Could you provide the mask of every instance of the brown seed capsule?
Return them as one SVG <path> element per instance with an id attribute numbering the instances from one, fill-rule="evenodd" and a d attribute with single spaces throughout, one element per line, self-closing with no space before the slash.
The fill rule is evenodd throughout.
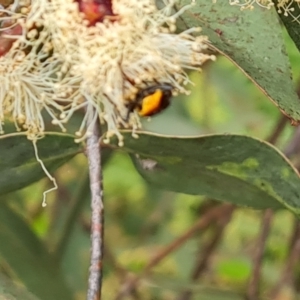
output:
<path id="1" fill-rule="evenodd" d="M 102 22 L 105 16 L 112 16 L 113 14 L 112 9 L 112 5 L 111 0 L 78 0 L 79 5 L 79 9 L 84 15 L 86 20 L 88 20 L 90 25 L 94 25 L 98 22 Z"/>

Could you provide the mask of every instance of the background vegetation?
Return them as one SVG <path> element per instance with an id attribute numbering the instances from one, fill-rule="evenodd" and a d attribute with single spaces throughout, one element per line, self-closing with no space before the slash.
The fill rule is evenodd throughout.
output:
<path id="1" fill-rule="evenodd" d="M 114 146 L 104 148 L 105 230 L 105 247 L 103 299 L 181 300 L 196 299 L 230 300 L 247 299 L 298 299 L 300 227 L 296 217 L 299 211 L 300 197 L 290 194 L 298 190 L 299 180 L 295 172 L 289 179 L 277 177 L 280 167 L 291 167 L 270 145 L 262 143 L 250 158 L 266 160 L 265 169 L 258 167 L 258 174 L 287 194 L 282 195 L 278 191 L 261 188 L 265 194 L 254 193 L 256 186 L 251 180 L 245 179 L 253 189 L 237 185 L 233 194 L 235 181 L 224 182 L 217 175 L 213 182 L 221 192 L 218 199 L 212 198 L 213 188 L 204 197 L 202 192 L 177 193 L 173 183 L 160 177 L 166 166 L 151 167 L 151 162 L 159 162 L 159 155 L 168 147 L 161 141 L 154 146 L 156 138 L 142 133 L 135 142 L 128 135 L 124 147 L 116 150 Z M 90 241 L 90 201 L 86 158 L 80 145 L 73 144 L 73 137 L 53 134 L 38 142 L 39 154 L 56 179 L 59 189 L 47 195 L 47 207 L 42 207 L 42 193 L 53 185 L 47 178 L 26 186 L 44 175 L 33 155 L 32 145 L 22 135 L 3 138 L 1 143 L 0 180 L 1 201 L 0 212 L 0 299 L 84 299 L 87 287 Z M 267 32 L 275 30 L 263 21 L 256 25 L 262 34 L 256 43 L 243 42 L 242 35 L 249 31 L 244 22 L 239 24 L 239 35 L 225 24 L 216 22 L 204 28 L 214 46 L 226 55 L 218 55 L 217 61 L 205 65 L 201 74 L 195 73 L 190 75 L 195 84 L 189 97 L 175 97 L 170 108 L 143 125 L 146 131 L 175 136 L 204 136 L 208 134 L 220 134 L 225 137 L 234 134 L 245 135 L 272 143 L 292 159 L 294 166 L 299 164 L 298 131 L 270 100 L 277 103 L 292 119 L 299 120 L 300 109 L 293 105 L 293 91 L 300 91 L 300 79 L 299 52 L 282 24 L 282 42 L 287 50 L 287 56 L 277 57 L 275 51 L 282 52 L 280 47 Z M 221 152 L 207 154 L 200 146 L 181 139 L 169 160 L 171 166 L 176 157 L 186 158 L 187 153 L 210 160 L 221 157 Z M 255 18 L 271 15 L 272 22 L 277 19 L 276 13 L 257 8 L 252 12 L 246 11 L 244 15 L 255 23 Z M 242 138 L 231 144 L 233 156 L 246 151 L 252 144 Z M 189 180 L 187 172 L 179 167 L 170 174 L 181 181 L 183 191 Z M 285 61 L 287 68 L 281 76 L 272 73 L 276 67 L 275 59 Z M 237 7 L 225 7 L 225 0 L 218 8 L 236 16 L 242 13 Z M 246 65 L 243 56 L 246 47 L 255 62 Z M 272 47 L 267 56 L 259 46 L 264 42 Z M 291 64 L 294 81 L 289 81 L 288 60 Z M 240 68 L 265 92 L 267 96 L 247 78 Z M 270 58 L 260 67 L 260 55 Z M 200 16 L 197 22 L 203 26 L 208 20 Z M 76 117 L 70 125 L 70 133 L 76 125 Z M 195 18 L 187 16 L 184 21 L 195 22 Z M 229 34 L 237 37 L 230 45 Z M 201 182 L 202 178 L 192 174 L 194 180 Z M 225 147 L 230 141 L 225 140 L 219 145 Z M 197 6 L 205 10 L 204 0 Z M 287 97 L 279 98 L 278 89 Z M 279 193 L 283 203 L 276 201 Z M 160 188 L 152 184 L 161 181 Z M 229 200 L 225 204 L 216 200 Z M 172 139 L 164 137 L 168 144 Z M 240 170 L 235 170 L 241 179 Z M 150 155 L 153 150 L 158 156 Z M 149 161 L 150 167 L 144 166 Z"/>

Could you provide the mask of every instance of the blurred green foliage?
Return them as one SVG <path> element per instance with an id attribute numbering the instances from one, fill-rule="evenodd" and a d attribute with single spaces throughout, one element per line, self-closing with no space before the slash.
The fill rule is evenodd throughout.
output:
<path id="1" fill-rule="evenodd" d="M 120 279 L 124 277 L 124 271 L 136 273 L 141 272 L 149 259 L 155 252 L 175 239 L 197 220 L 201 208 L 208 200 L 203 197 L 179 194 L 155 189 L 147 184 L 136 171 L 127 154 L 120 151 L 113 154 L 105 164 L 104 171 L 105 205 L 105 274 L 103 286 L 103 297 L 108 300 L 113 299 L 120 286 Z M 230 62 L 220 57 L 217 62 L 206 66 L 202 74 L 192 74 L 192 78 L 195 83 L 190 97 L 174 99 L 171 108 L 144 124 L 147 130 L 161 133 L 188 135 L 225 132 L 247 134 L 264 139 L 272 130 L 279 118 L 279 112 Z M 238 209 L 234 214 L 231 222 L 226 228 L 224 237 L 213 257 L 208 271 L 199 284 L 190 284 L 188 279 L 192 270 L 199 251 L 210 237 L 209 232 L 203 235 L 195 236 L 155 267 L 150 278 L 145 279 L 140 283 L 141 299 L 173 299 L 182 290 L 188 287 L 193 289 L 194 299 L 218 299 L 239 299 L 246 284 L 251 267 L 250 255 L 253 250 L 259 230 L 259 222 L 262 212 L 248 209 Z M 86 180 L 87 172 L 86 160 L 83 155 L 79 155 L 55 173 L 59 189 L 48 196 L 46 209 L 41 207 L 42 193 L 49 185 L 47 178 L 22 190 L 2 197 L 2 202 L 23 218 L 36 235 L 44 241 L 52 254 L 61 238 L 74 203 L 80 207 L 68 236 L 63 237 L 68 241 L 60 255 L 62 271 L 68 285 L 78 300 L 85 298 L 89 259 L 89 189 L 79 203 L 73 202 Z M 289 212 L 277 212 L 267 247 L 265 257 L 267 263 L 264 267 L 264 280 L 266 289 L 278 279 L 289 246 L 283 241 L 289 238 L 293 217 Z M 1 262 L 2 271 L 16 280 L 15 272 L 6 262 L 8 258 L 2 257 Z M 293 131 L 292 127 L 286 126 L 279 143 L 282 147 L 290 137 Z M 12 255 L 18 255 L 17 249 Z M 220 289 L 228 292 L 216 292 Z M 297 64 L 292 62 L 294 69 Z"/>
<path id="2" fill-rule="evenodd" d="M 40 299 L 85 299 L 89 263 L 90 233 L 90 212 L 86 157 L 82 153 L 57 170 L 54 175 L 58 184 L 58 190 L 48 195 L 46 208 L 42 207 L 42 192 L 53 186 L 46 178 L 21 190 L 1 196 L 2 212 L 9 216 L 12 224 L 9 230 L 16 230 L 14 236 L 1 225 L 0 238 L 8 233 L 11 239 L 0 240 L 0 244 L 15 239 L 17 244 L 7 245 L 9 251 L 0 253 L 0 272 L 19 284 L 23 284 Z M 106 154 L 104 166 L 105 213 L 105 247 L 103 299 L 107 300 L 114 299 L 127 275 L 142 272 L 152 256 L 181 235 L 201 217 L 207 205 L 215 205 L 214 201 L 203 196 L 192 196 L 157 189 L 145 182 L 137 172 L 128 154 L 121 150 Z M 244 74 L 226 58 L 219 56 L 216 62 L 207 64 L 201 74 L 196 73 L 190 74 L 194 85 L 190 96 L 174 98 L 170 108 L 150 121 L 144 120 L 144 130 L 157 133 L 188 136 L 212 133 L 232 133 L 245 134 L 262 139 L 268 138 L 281 117 L 280 112 Z M 191 289 L 193 299 L 232 300 L 243 299 L 252 266 L 251 257 L 255 249 L 263 212 L 240 207 L 234 211 L 231 221 L 226 227 L 223 238 L 211 257 L 205 273 L 199 281 L 191 283 L 190 277 L 196 261 L 213 235 L 213 228 L 193 236 L 177 250 L 169 255 L 151 271 L 150 276 L 142 279 L 137 288 L 141 300 L 174 300 L 183 290 Z M 294 217 L 290 212 L 283 210 L 276 212 L 264 255 L 262 292 L 268 291 L 278 281 L 289 251 L 289 241 L 294 224 Z M 286 44 L 296 84 L 298 85 L 300 70 L 298 52 L 285 32 Z M 283 149 L 293 134 L 294 127 L 286 125 L 277 143 L 278 148 Z M 40 253 L 30 250 L 37 243 Z M 22 240 L 25 234 L 19 228 L 23 228 L 30 238 Z M 69 293 L 68 296 L 57 296 L 56 292 Z M 35 263 L 43 272 L 34 272 Z M 16 256 L 20 259 L 15 264 L 10 261 Z M 32 261 L 28 261 L 29 254 L 33 256 Z M 23 268 L 29 272 L 22 273 Z"/>

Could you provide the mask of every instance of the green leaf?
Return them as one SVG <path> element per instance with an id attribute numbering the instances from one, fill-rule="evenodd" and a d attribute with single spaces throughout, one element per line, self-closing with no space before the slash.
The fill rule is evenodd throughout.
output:
<path id="1" fill-rule="evenodd" d="M 285 4 L 287 5 L 292 12 L 293 16 L 292 15 L 286 15 L 284 14 L 282 9 L 280 9 L 281 13 L 278 13 L 278 15 L 281 19 L 282 22 L 286 28 L 290 36 L 299 50 L 300 50 L 300 23 L 299 19 L 296 21 L 294 16 L 299 16 L 300 14 L 299 4 L 295 1 L 289 1 L 291 2 Z M 273 0 L 273 1 L 277 7 L 278 2 L 277 0 Z"/>
<path id="2" fill-rule="evenodd" d="M 261 90 L 286 115 L 296 124 L 300 122 L 300 102 L 295 91 L 290 68 L 290 64 L 287 56 L 280 26 L 275 8 L 269 10 L 255 5 L 254 10 L 247 10 L 241 11 L 239 7 L 231 5 L 226 1 L 217 1 L 214 5 L 213 1 L 201 0 L 197 0 L 197 4 L 183 15 L 184 24 L 189 28 L 194 27 L 201 27 L 204 34 L 208 36 L 210 41 L 215 48 L 229 59 L 241 69 Z M 180 6 L 190 3 L 190 0 L 180 0 Z"/>
<path id="3" fill-rule="evenodd" d="M 21 217 L 18 215 L 2 202 L 0 206 L 0 255 L 10 267 L 12 270 L 28 289 L 42 300 L 65 299 L 63 300 L 73 299 L 70 291 L 66 284 L 61 272 L 60 271 L 60 267 L 53 257 L 46 250 L 44 246 L 31 230 Z"/>
<path id="4" fill-rule="evenodd" d="M 7 278 L 4 275 L 0 274 L 0 300 L 20 300 L 18 299 L 27 300 L 39 300 L 34 295 L 28 292 L 25 288 L 18 286 L 11 281 Z"/>
<path id="5" fill-rule="evenodd" d="M 32 141 L 28 140 L 24 134 L 19 133 L 0 136 L 0 195 L 17 190 L 26 186 L 47 176 L 46 175 L 36 158 Z M 51 133 L 46 135 L 45 137 L 37 141 L 38 155 L 45 165 L 48 171 L 52 172 L 65 163 L 77 154 L 82 151 L 82 145 L 74 143 L 74 137 L 64 134 Z"/>
<path id="6" fill-rule="evenodd" d="M 235 135 L 212 135 L 190 138 L 164 137 L 152 134 L 140 133 L 138 139 L 132 138 L 130 133 L 125 132 L 124 137 L 125 144 L 123 149 L 131 154 L 134 162 L 141 175 L 149 182 L 161 188 L 183 193 L 197 195 L 205 195 L 212 198 L 258 209 L 272 208 L 276 209 L 285 206 L 296 214 L 300 213 L 300 180 L 298 174 L 284 156 L 270 144 L 250 137 Z"/>

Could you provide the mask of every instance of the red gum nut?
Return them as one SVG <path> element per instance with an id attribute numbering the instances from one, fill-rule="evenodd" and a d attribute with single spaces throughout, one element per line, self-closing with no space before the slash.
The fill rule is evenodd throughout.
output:
<path id="1" fill-rule="evenodd" d="M 102 22 L 105 16 L 109 16 L 113 15 L 111 7 L 111 1 L 109 0 L 82 0 L 80 1 L 79 2 L 79 10 L 84 14 L 85 18 L 85 19 L 89 21 L 90 25 L 94 25 L 98 22 Z"/>

